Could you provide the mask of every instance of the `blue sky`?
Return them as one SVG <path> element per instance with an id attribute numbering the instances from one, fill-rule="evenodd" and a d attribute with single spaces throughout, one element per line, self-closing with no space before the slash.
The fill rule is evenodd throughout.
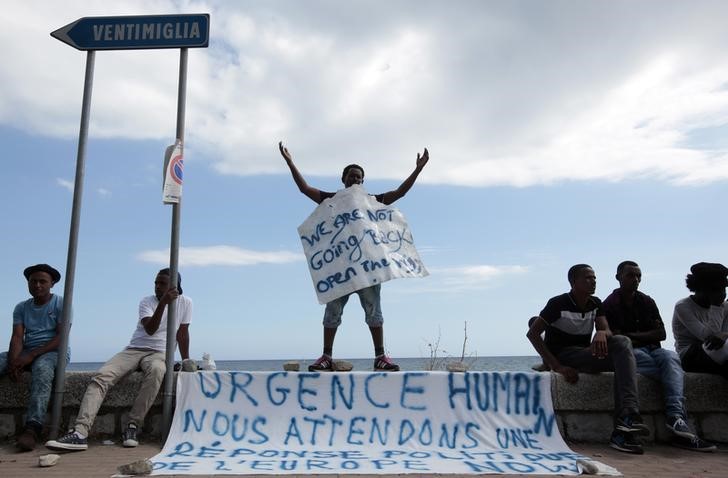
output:
<path id="1" fill-rule="evenodd" d="M 383 288 L 386 349 L 394 356 L 428 356 L 428 343 L 440 337 L 440 347 L 459 356 L 467 320 L 469 352 L 481 355 L 532 355 L 525 324 L 552 296 L 567 290 L 566 271 L 573 263 L 592 263 L 598 276 L 597 295 L 603 298 L 615 287 L 614 270 L 623 258 L 643 265 L 643 290 L 655 298 L 669 327 L 674 302 L 688 294 L 683 280 L 692 262 L 725 260 L 728 161 L 728 33 L 723 24 L 728 8 L 723 2 L 581 1 L 436 2 L 403 0 L 395 2 L 278 1 L 210 2 L 129 1 L 5 2 L 1 25 L 0 141 L 4 155 L 0 192 L 4 232 L 0 237 L 0 300 L 6 311 L 0 342 L 9 342 L 13 305 L 28 296 L 21 270 L 28 265 L 45 261 L 65 272 L 85 55 L 51 38 L 48 33 L 82 16 L 210 12 L 210 48 L 190 50 L 180 264 L 184 290 L 195 302 L 190 344 L 193 358 L 209 352 L 217 359 L 312 359 L 320 354 L 323 306 L 318 305 L 296 230 L 316 205 L 297 191 L 276 146 L 283 139 L 309 183 L 326 191 L 339 189 L 341 168 L 352 161 L 366 167 L 366 189 L 374 194 L 395 188 L 413 169 L 417 152 L 428 146 L 432 158 L 412 190 L 396 204 L 407 218 L 430 277 L 387 282 Z M 73 361 L 103 361 L 127 344 L 135 325 L 139 298 L 152 293 L 154 275 L 168 257 L 172 208 L 161 203 L 162 156 L 166 146 L 174 142 L 178 53 L 174 50 L 97 53 L 74 296 Z M 369 357 L 373 348 L 356 299 L 347 308 L 333 353 L 340 357 Z M 53 291 L 63 294 L 63 281 Z"/>

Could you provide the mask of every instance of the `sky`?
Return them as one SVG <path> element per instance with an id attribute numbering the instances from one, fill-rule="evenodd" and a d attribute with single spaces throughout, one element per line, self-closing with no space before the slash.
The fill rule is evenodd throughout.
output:
<path id="1" fill-rule="evenodd" d="M 317 206 L 298 191 L 276 146 L 283 140 L 309 185 L 336 192 L 344 165 L 357 162 L 366 169 L 365 189 L 373 194 L 395 189 L 414 168 L 417 154 L 427 147 L 431 158 L 411 191 L 395 205 L 406 217 L 429 277 L 388 281 L 381 289 L 386 351 L 394 357 L 428 357 L 434 343 L 440 356 L 460 357 L 464 340 L 466 355 L 536 355 L 525 336 L 528 317 L 538 314 L 550 297 L 567 291 L 566 270 L 575 263 L 591 263 L 597 274 L 597 295 L 604 298 L 618 285 L 613 275 L 620 260 L 636 260 L 644 270 L 641 289 L 656 300 L 668 329 L 667 348 L 675 346 L 670 327 L 674 303 L 689 294 L 683 282 L 691 264 L 701 261 L 726 262 L 728 171 L 728 4 L 720 1 L 422 1 L 164 1 L 4 1 L 0 29 L 0 142 L 2 146 L 0 264 L 0 303 L 4 309 L 0 343 L 9 342 L 14 304 L 29 297 L 22 270 L 41 261 L 56 266 L 65 278 L 86 54 L 52 38 L 49 33 L 83 16 L 210 13 L 210 47 L 189 50 L 185 135 L 185 170 L 180 229 L 182 289 L 194 301 L 190 351 L 193 359 L 208 351 L 216 359 L 315 359 L 321 352 L 323 307 L 317 301 L 297 229 Z M 127 345 L 136 324 L 139 299 L 153 293 L 154 274 L 169 263 L 172 209 L 161 201 L 163 153 L 175 138 L 179 50 L 99 51 L 96 56 L 73 297 L 72 362 L 104 361 Z M 334 348 L 334 358 L 371 357 L 374 351 L 357 299 L 347 306 Z M 63 279 L 52 291 L 64 294 Z"/>

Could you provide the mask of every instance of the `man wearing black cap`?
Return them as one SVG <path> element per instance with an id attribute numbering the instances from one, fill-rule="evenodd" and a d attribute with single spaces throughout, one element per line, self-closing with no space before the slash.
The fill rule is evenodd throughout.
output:
<path id="1" fill-rule="evenodd" d="M 703 262 L 692 265 L 686 279 L 686 286 L 694 294 L 677 302 L 675 306 L 672 325 L 676 344 L 676 350 L 680 357 L 684 371 L 717 374 L 728 378 L 728 313 L 725 302 L 728 283 L 728 268 L 718 263 Z"/>
<path id="2" fill-rule="evenodd" d="M 129 373 L 141 369 L 143 376 L 143 381 L 128 417 L 128 422 L 122 437 L 122 444 L 126 447 L 134 447 L 138 446 L 137 435 L 138 427 L 142 426 L 146 415 L 156 398 L 166 371 L 165 361 L 167 326 L 167 306 L 176 300 L 176 340 L 183 360 L 189 358 L 189 325 L 192 313 L 192 302 L 189 297 L 182 295 L 181 278 L 178 274 L 177 288 L 171 288 L 170 271 L 167 267 L 159 271 L 155 279 L 155 295 L 144 297 L 139 304 L 139 317 L 135 331 L 128 346 L 105 363 L 96 374 L 87 388 L 74 427 L 67 434 L 55 440 L 48 441 L 45 446 L 54 450 L 79 451 L 88 449 L 88 435 L 108 389 Z"/>
<path id="3" fill-rule="evenodd" d="M 57 270 L 46 264 L 38 264 L 26 268 L 23 273 L 28 283 L 28 288 L 32 298 L 17 304 L 13 313 L 13 328 L 8 352 L 0 353 L 0 375 L 7 373 L 13 381 L 19 381 L 24 370 L 31 370 L 30 398 L 26 415 L 25 429 L 17 439 L 17 446 L 23 451 L 34 450 L 43 425 L 52 388 L 57 360 L 57 350 L 60 340 L 63 300 L 61 296 L 51 293 L 52 288 L 62 277 Z"/>

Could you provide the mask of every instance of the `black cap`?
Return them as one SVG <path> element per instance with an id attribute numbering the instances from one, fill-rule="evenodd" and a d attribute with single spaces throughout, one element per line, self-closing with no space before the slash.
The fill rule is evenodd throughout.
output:
<path id="1" fill-rule="evenodd" d="M 719 263 L 714 263 L 700 262 L 691 266 L 690 271 L 695 281 L 709 288 L 723 288 L 728 287 L 728 268 Z"/>
<path id="2" fill-rule="evenodd" d="M 39 272 L 43 272 L 48 273 L 51 277 L 54 284 L 61 280 L 61 275 L 59 271 L 47 264 L 38 264 L 31 266 L 27 267 L 23 272 L 23 274 L 28 281 L 32 273 Z"/>

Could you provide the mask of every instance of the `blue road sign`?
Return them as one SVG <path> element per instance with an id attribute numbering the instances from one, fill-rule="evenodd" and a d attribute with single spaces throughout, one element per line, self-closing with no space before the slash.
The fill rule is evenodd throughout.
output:
<path id="1" fill-rule="evenodd" d="M 180 14 L 177 15 L 127 16 L 99 17 L 83 17 L 51 33 L 53 37 L 80 50 L 112 50 L 135 49 L 184 48 L 203 48 L 209 45 L 209 14 Z"/>

